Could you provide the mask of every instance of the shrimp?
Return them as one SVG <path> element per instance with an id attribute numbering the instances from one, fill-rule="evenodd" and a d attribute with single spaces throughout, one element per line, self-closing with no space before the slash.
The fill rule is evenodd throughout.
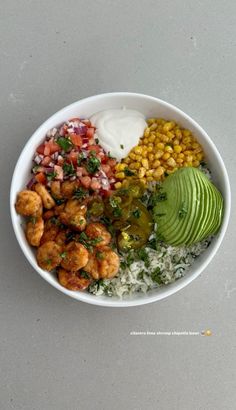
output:
<path id="1" fill-rule="evenodd" d="M 62 268 L 58 268 L 58 279 L 60 284 L 64 287 L 70 290 L 75 291 L 80 291 L 84 290 L 89 286 L 91 282 L 91 278 L 89 278 L 89 276 L 86 277 L 79 272 L 69 272 Z"/>
<path id="2" fill-rule="evenodd" d="M 87 211 L 87 209 L 86 205 L 82 204 L 76 199 L 69 199 L 66 204 L 63 212 L 61 212 L 59 216 L 61 221 L 65 224 L 70 226 L 73 229 L 77 231 L 82 231 L 84 230 L 86 226 L 86 222 L 85 215 Z"/>
<path id="3" fill-rule="evenodd" d="M 67 232 L 66 230 L 62 230 L 56 235 L 55 240 L 55 242 L 63 248 L 66 244 L 67 238 Z"/>
<path id="4" fill-rule="evenodd" d="M 98 240 L 98 243 L 95 245 L 93 246 L 98 247 L 102 247 L 108 245 L 111 241 L 111 234 L 107 231 L 106 227 L 102 224 L 97 222 L 98 223 L 90 223 L 87 227 L 85 231 L 85 232 L 89 238 Z"/>
<path id="5" fill-rule="evenodd" d="M 44 228 L 44 221 L 41 217 L 37 218 L 35 217 L 31 217 L 31 220 L 28 221 L 26 225 L 26 236 L 27 240 L 30 245 L 38 247 L 40 245 L 40 241 L 43 234 Z"/>
<path id="6" fill-rule="evenodd" d="M 41 240 L 41 245 L 46 242 L 50 241 L 54 241 L 60 229 L 56 219 L 55 223 L 53 218 L 50 219 L 45 222 L 45 224 L 44 231 Z"/>
<path id="7" fill-rule="evenodd" d="M 42 202 L 41 198 L 36 192 L 28 190 L 24 190 L 20 192 L 19 192 L 17 196 L 16 205 L 15 203 L 16 212 L 22 215 L 27 216 L 40 216 L 40 212 L 42 211 Z"/>
<path id="8" fill-rule="evenodd" d="M 93 253 L 89 254 L 89 259 L 87 265 L 83 269 L 90 274 L 95 280 L 102 278 L 110 279 L 114 277 L 117 273 L 119 269 L 120 264 L 120 260 L 118 254 L 108 247 L 104 246 L 103 248 L 99 248 Z"/>
<path id="9" fill-rule="evenodd" d="M 77 271 L 85 266 L 88 262 L 88 253 L 87 249 L 81 244 L 73 241 L 64 247 L 63 258 L 61 262 L 61 266 L 65 269 L 69 271 L 73 272 Z"/>
<path id="10" fill-rule="evenodd" d="M 63 198 L 62 197 L 61 192 L 61 186 L 60 181 L 57 181 L 55 180 L 51 182 L 51 187 L 50 185 L 51 193 L 52 194 L 54 198 L 59 199 Z"/>
<path id="11" fill-rule="evenodd" d="M 38 265 L 43 269 L 47 271 L 50 271 L 54 269 L 58 266 L 60 265 L 62 259 L 61 252 L 61 248 L 58 244 L 53 241 L 48 241 L 41 245 L 37 250 L 36 257 Z"/>
<path id="12" fill-rule="evenodd" d="M 36 183 L 34 187 L 35 191 L 38 193 L 42 200 L 43 204 L 43 205 L 46 209 L 50 209 L 54 207 L 55 206 L 55 202 L 51 195 L 50 195 L 48 191 L 44 185 L 40 183 Z"/>
<path id="13" fill-rule="evenodd" d="M 72 198 L 68 200 L 65 206 L 65 212 L 69 213 L 70 214 L 74 214 L 78 213 L 82 215 L 85 215 L 87 211 L 87 206 L 79 201 L 78 199 Z"/>
<path id="14" fill-rule="evenodd" d="M 63 181 L 61 185 L 61 194 L 63 198 L 67 198 L 68 199 L 72 197 L 76 189 L 79 185 L 77 181 Z"/>

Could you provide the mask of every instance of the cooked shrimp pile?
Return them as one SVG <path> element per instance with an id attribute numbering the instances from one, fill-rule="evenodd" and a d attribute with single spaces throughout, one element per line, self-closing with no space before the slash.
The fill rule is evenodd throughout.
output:
<path id="1" fill-rule="evenodd" d="M 118 272 L 120 263 L 118 254 L 110 247 L 112 239 L 111 235 L 103 224 L 97 221 L 92 217 L 88 215 L 88 204 L 90 199 L 76 198 L 74 194 L 77 187 L 75 181 L 65 181 L 61 183 L 59 181 L 55 181 L 50 190 L 44 185 L 40 183 L 34 184 L 30 190 L 23 190 L 18 194 L 15 206 L 17 213 L 26 217 L 26 223 L 25 232 L 28 243 L 37 248 L 36 253 L 37 264 L 43 269 L 50 272 L 56 270 L 59 282 L 64 287 L 70 290 L 78 291 L 85 290 L 95 280 L 107 278 L 110 279 L 116 276 Z M 57 204 L 57 199 L 60 199 L 60 205 Z"/>

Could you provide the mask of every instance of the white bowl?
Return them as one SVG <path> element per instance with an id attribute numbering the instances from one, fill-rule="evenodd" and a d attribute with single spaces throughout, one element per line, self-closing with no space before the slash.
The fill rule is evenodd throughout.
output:
<path id="1" fill-rule="evenodd" d="M 32 266 L 41 276 L 53 286 L 65 294 L 78 300 L 92 304 L 103 306 L 123 307 L 140 305 L 149 303 L 160 300 L 173 294 L 184 287 L 195 279 L 205 269 L 216 253 L 220 245 L 225 234 L 229 219 L 231 198 L 229 181 L 226 169 L 222 159 L 213 142 L 204 130 L 191 118 L 181 110 L 168 103 L 156 98 L 140 94 L 123 92 L 110 93 L 93 96 L 76 102 L 62 109 L 52 116 L 38 128 L 29 140 L 22 151 L 15 168 L 12 180 L 10 195 L 10 207 L 13 227 L 21 249 Z M 191 130 L 202 145 L 205 153 L 207 162 L 212 172 L 213 180 L 221 192 L 224 198 L 224 217 L 220 231 L 214 239 L 211 244 L 201 256 L 197 258 L 194 264 L 186 275 L 172 284 L 151 291 L 146 294 L 137 294 L 131 297 L 127 297 L 121 300 L 115 297 L 101 296 L 97 296 L 84 292 L 72 292 L 61 286 L 54 275 L 43 270 L 37 265 L 34 252 L 25 239 L 25 235 L 21 225 L 21 217 L 16 214 L 14 206 L 17 193 L 24 188 L 29 178 L 32 165 L 32 156 L 37 146 L 43 141 L 48 130 L 58 125 L 72 117 L 89 117 L 94 113 L 103 110 L 113 108 L 121 108 L 122 106 L 140 111 L 147 117 L 161 117 L 175 120 L 183 126 Z"/>

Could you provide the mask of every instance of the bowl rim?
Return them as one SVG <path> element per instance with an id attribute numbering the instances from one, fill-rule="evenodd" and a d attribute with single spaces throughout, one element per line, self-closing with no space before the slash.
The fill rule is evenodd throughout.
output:
<path id="1" fill-rule="evenodd" d="M 159 98 L 140 93 L 128 92 L 109 92 L 86 97 L 76 101 L 62 108 L 45 120 L 32 134 L 22 149 L 14 168 L 10 189 L 10 212 L 13 229 L 19 245 L 22 251 L 32 267 L 38 274 L 55 288 L 61 292 L 77 300 L 98 306 L 107 307 L 127 307 L 138 306 L 155 302 L 163 299 L 177 292 L 185 287 L 200 275 L 204 271 L 215 255 L 219 248 L 226 232 L 230 216 L 231 202 L 231 192 L 228 174 L 223 160 L 214 143 L 204 129 L 191 117 L 179 108 L 174 105 Z M 50 122 L 65 111 L 77 106 L 78 103 L 87 102 L 101 99 L 110 96 L 114 97 L 123 96 L 131 96 L 142 99 L 146 99 L 160 103 L 163 106 L 173 110 L 194 126 L 208 143 L 216 156 L 220 164 L 225 186 L 224 205 L 224 218 L 218 235 L 211 252 L 206 259 L 194 273 L 184 276 L 184 280 L 180 282 L 176 281 L 173 287 L 163 287 L 161 292 L 153 295 L 144 294 L 140 299 L 114 299 L 107 297 L 107 300 L 101 299 L 97 296 L 88 299 L 88 294 L 83 292 L 74 292 L 62 287 L 59 283 L 54 281 L 53 276 L 44 271 L 40 268 L 32 265 L 31 257 L 26 248 L 21 242 L 21 238 L 14 221 L 15 211 L 14 205 L 16 192 L 15 185 L 15 181 L 18 171 L 20 161 L 35 135 L 39 133 L 46 126 L 47 122 Z"/>

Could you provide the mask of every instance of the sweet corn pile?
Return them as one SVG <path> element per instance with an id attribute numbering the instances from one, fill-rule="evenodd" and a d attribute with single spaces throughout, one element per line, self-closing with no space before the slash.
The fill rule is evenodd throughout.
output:
<path id="1" fill-rule="evenodd" d="M 143 137 L 140 140 L 139 144 L 132 149 L 127 157 L 120 163 L 116 165 L 116 177 L 119 181 L 114 185 L 117 189 L 121 187 L 123 182 L 134 179 L 139 180 L 146 185 L 148 183 L 152 181 L 160 181 L 166 176 L 176 171 L 178 168 L 191 166 L 198 167 L 204 156 L 202 148 L 188 129 L 181 128 L 178 124 L 173 121 L 167 121 L 163 119 L 151 118 L 147 120 L 148 126 L 145 130 Z"/>

